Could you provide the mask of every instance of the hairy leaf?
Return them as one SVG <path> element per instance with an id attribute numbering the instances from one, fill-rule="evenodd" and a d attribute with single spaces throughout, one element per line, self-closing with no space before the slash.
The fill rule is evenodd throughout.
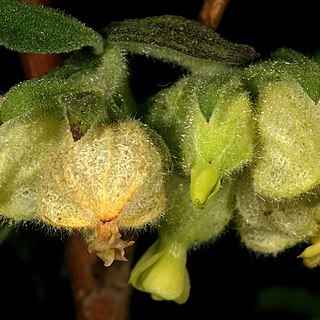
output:
<path id="1" fill-rule="evenodd" d="M 26 2 L 14 0 L 0 0 L 0 44 L 12 50 L 21 52 L 40 53 L 57 53 L 74 51 L 86 46 L 92 46 L 97 54 L 102 52 L 103 42 L 102 38 L 99 34 L 76 19 L 54 9 Z"/>
<path id="2" fill-rule="evenodd" d="M 141 19 L 131 19 L 120 22 L 113 23 L 104 30 L 103 34 L 111 41 L 116 43 L 121 47 L 130 52 L 144 54 L 166 61 L 177 63 L 186 68 L 198 72 L 205 68 L 207 70 L 211 68 L 216 69 L 222 66 L 216 63 L 237 64 L 244 64 L 258 57 L 258 53 L 252 48 L 246 45 L 232 43 L 222 38 L 219 34 L 196 21 L 177 16 L 166 16 L 152 17 Z"/>

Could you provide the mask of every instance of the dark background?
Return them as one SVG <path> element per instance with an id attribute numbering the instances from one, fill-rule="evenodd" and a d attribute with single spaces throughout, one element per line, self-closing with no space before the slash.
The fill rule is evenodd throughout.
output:
<path id="1" fill-rule="evenodd" d="M 272 317 L 284 319 L 320 319 L 319 269 L 307 270 L 296 257 L 304 247 L 297 247 L 289 250 L 276 258 L 257 256 L 243 248 L 234 230 L 230 228 L 215 243 L 189 254 L 188 265 L 192 287 L 189 301 L 181 306 L 171 302 L 155 302 L 146 294 L 134 290 L 132 295 L 131 312 L 131 320 L 182 319 L 191 315 L 201 319 L 223 319 L 239 317 L 259 319 L 268 319 Z M 1 262 L 1 296 L 0 305 L 3 313 L 6 308 L 10 317 L 0 316 L 1 319 L 19 319 L 22 313 L 25 318 L 38 319 L 75 319 L 70 287 L 64 257 L 64 248 L 65 238 L 48 236 L 44 230 L 31 230 L 21 228 L 12 233 L 8 239 L 0 246 Z M 271 51 L 281 46 L 287 46 L 310 56 L 320 45 L 318 32 L 319 18 L 316 1 L 299 2 L 270 0 L 266 1 L 231 0 L 217 31 L 225 38 L 231 41 L 251 45 L 263 56 L 267 56 Z M 69 0 L 55 0 L 52 5 L 74 16 L 94 29 L 99 30 L 113 21 L 134 18 L 166 14 L 179 15 L 196 20 L 203 1 L 170 0 L 136 1 L 132 0 L 114 1 L 93 0 L 89 1 Z M 131 58 L 131 66 L 134 74 L 132 84 L 135 93 L 139 99 L 178 77 L 179 72 L 162 63 L 141 58 Z M 0 93 L 4 93 L 13 85 L 24 79 L 18 54 L 0 47 Z M 155 235 L 145 234 L 138 239 L 136 250 L 136 260 L 153 240 Z"/>

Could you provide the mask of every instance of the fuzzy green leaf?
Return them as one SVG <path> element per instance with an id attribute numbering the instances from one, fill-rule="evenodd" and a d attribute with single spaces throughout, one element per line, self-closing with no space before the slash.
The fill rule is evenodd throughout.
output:
<path id="1" fill-rule="evenodd" d="M 98 114 L 105 114 L 109 111 L 115 116 L 130 112 L 134 108 L 127 82 L 127 67 L 125 59 L 119 49 L 110 48 L 106 48 L 104 53 L 99 56 L 85 55 L 81 53 L 74 54 L 71 59 L 66 62 L 64 66 L 44 75 L 42 77 L 23 82 L 11 88 L 3 97 L 3 101 L 0 110 L 0 118 L 3 123 L 23 113 L 39 107 L 43 109 L 47 108 L 49 101 L 55 101 L 61 106 L 65 107 L 71 125 L 74 126 L 83 133 L 88 129 L 96 118 Z"/>
<path id="2" fill-rule="evenodd" d="M 102 52 L 103 44 L 102 38 L 99 34 L 76 19 L 70 16 L 68 16 L 57 10 L 35 4 L 14 0 L 0 0 L 0 44 L 9 49 L 21 52 L 40 53 L 58 53 L 74 51 L 86 46 L 90 46 L 94 48 L 95 52 L 98 54 Z"/>
<path id="3" fill-rule="evenodd" d="M 258 53 L 252 48 L 246 45 L 232 43 L 222 38 L 219 34 L 196 21 L 177 16 L 165 16 L 153 17 L 142 19 L 132 19 L 113 23 L 103 31 L 110 41 L 114 42 L 124 49 L 130 52 L 149 55 L 156 58 L 167 61 L 176 63 L 186 68 L 196 72 L 207 71 L 211 69 L 221 68 L 221 63 L 238 65 L 246 63 L 258 57 Z"/>

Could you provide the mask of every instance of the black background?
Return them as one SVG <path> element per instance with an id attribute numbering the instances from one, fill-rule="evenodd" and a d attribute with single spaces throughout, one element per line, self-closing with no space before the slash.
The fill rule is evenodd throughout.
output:
<path id="1" fill-rule="evenodd" d="M 182 319 L 191 315 L 200 319 L 223 319 L 239 317 L 259 319 L 268 319 L 272 317 L 286 319 L 311 319 L 312 310 L 290 312 L 301 302 L 301 298 L 282 297 L 290 307 L 282 310 L 264 307 L 267 302 L 262 298 L 266 289 L 277 287 L 288 289 L 291 293 L 300 290 L 314 295 L 320 306 L 319 277 L 319 269 L 307 270 L 296 257 L 302 250 L 303 246 L 291 249 L 276 258 L 257 256 L 247 251 L 240 243 L 236 233 L 231 227 L 214 243 L 189 254 L 188 265 L 192 286 L 190 300 L 184 305 L 177 305 L 171 302 L 158 302 L 151 300 L 148 295 L 134 290 L 132 295 L 131 310 L 131 320 Z M 0 316 L 1 319 L 18 319 L 22 313 L 25 318 L 38 319 L 75 319 L 73 305 L 64 258 L 64 247 L 65 239 L 49 236 L 42 230 L 31 230 L 20 228 L 0 247 L 1 263 L 1 313 L 7 308 L 9 317 Z M 267 56 L 272 50 L 281 46 L 287 46 L 310 56 L 320 46 L 317 1 L 261 1 L 231 0 L 217 31 L 225 38 L 231 41 L 251 45 L 263 56 Z M 97 0 L 85 1 L 56 0 L 52 6 L 74 16 L 94 29 L 99 30 L 113 21 L 128 18 L 138 18 L 166 14 L 179 15 L 196 20 L 203 1 L 170 0 L 136 1 L 132 0 L 106 1 Z M 132 69 L 134 73 L 132 84 L 138 99 L 142 99 L 163 85 L 173 80 L 179 75 L 179 71 L 161 63 L 143 58 L 132 58 Z M 24 79 L 18 54 L 0 47 L 0 92 L 4 93 L 13 85 Z M 136 260 L 154 239 L 154 234 L 145 234 L 139 238 L 136 249 Z"/>

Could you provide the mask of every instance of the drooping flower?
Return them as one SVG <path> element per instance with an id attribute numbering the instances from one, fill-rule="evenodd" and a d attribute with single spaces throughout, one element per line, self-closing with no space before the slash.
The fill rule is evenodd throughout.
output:
<path id="1" fill-rule="evenodd" d="M 136 120 L 129 120 L 123 122 L 105 125 L 97 124 L 93 127 L 79 140 L 75 142 L 71 139 L 67 141 L 55 155 L 51 157 L 45 174 L 42 181 L 41 192 L 38 202 L 39 217 L 52 226 L 82 230 L 90 251 L 95 253 L 102 258 L 107 266 L 111 264 L 114 259 L 124 260 L 124 248 L 133 242 L 128 243 L 122 239 L 118 229 L 138 228 L 154 221 L 163 214 L 166 203 L 166 197 L 164 187 L 164 168 L 165 158 L 154 142 L 151 131 Z"/>

